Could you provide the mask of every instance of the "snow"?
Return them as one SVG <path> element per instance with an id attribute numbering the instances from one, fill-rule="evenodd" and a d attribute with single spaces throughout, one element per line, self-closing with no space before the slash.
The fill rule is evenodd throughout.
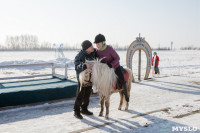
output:
<path id="1" fill-rule="evenodd" d="M 179 51 L 157 51 L 158 55 L 160 58 L 160 76 L 155 78 L 150 75 L 150 80 L 135 81 L 132 86 L 130 102 L 128 111 L 121 111 L 117 110 L 119 102 L 119 94 L 116 93 L 111 96 L 110 111 L 109 119 L 105 121 L 104 117 L 99 117 L 98 115 L 100 110 L 99 97 L 97 96 L 91 96 L 90 101 L 89 110 L 93 112 L 94 116 L 89 116 L 83 115 L 84 119 L 80 121 L 73 116 L 73 111 L 74 99 L 70 100 L 65 100 L 58 102 L 51 102 L 38 105 L 21 107 L 3 110 L 0 111 L 0 133 L 44 133 L 42 132 L 54 133 L 78 132 L 79 131 L 92 133 L 109 132 L 141 133 L 178 132 L 200 132 L 200 73 L 200 51 Z M 77 51 L 65 51 L 64 53 L 67 58 L 57 59 L 55 57 L 54 52 L 0 52 L 0 65 L 15 64 L 24 64 L 45 62 L 64 63 L 71 63 L 69 68 L 72 69 L 69 73 L 70 75 L 75 76 L 73 61 Z M 31 68 L 23 70 L 21 69 L 4 69 L 0 70 L 0 76 L 7 76 L 10 71 L 12 76 L 22 74 L 27 75 L 29 72 L 48 73 L 50 68 L 43 67 L 45 68 Z M 137 53 L 136 53 L 133 60 L 133 72 L 136 80 L 137 78 Z M 121 59 L 121 63 L 124 67 L 126 64 L 126 51 L 118 51 Z M 142 53 L 142 75 L 144 75 L 146 63 L 144 53 Z M 58 72 L 62 73 L 63 66 L 58 65 Z"/>
<path id="2" fill-rule="evenodd" d="M 75 74 L 74 67 L 73 59 L 75 55 L 78 52 L 72 51 L 67 51 L 66 54 L 68 58 L 56 58 L 55 56 L 55 52 L 51 51 L 52 52 L 41 51 L 43 52 L 29 51 L 24 51 L 22 52 L 1 52 L 0 55 L 0 65 L 15 65 L 30 64 L 49 63 L 55 63 L 56 65 L 56 73 L 59 74 L 64 75 L 65 65 L 63 64 L 68 64 L 69 72 L 69 77 L 74 77 Z M 13 69 L 9 68 L 1 69 L 0 72 L 0 77 L 27 76 L 39 74 L 50 74 L 52 70 L 51 66 L 39 66 L 35 67 L 22 67 Z M 70 70 L 73 69 L 73 71 Z"/>
<path id="3" fill-rule="evenodd" d="M 74 59 L 78 51 L 64 51 L 64 54 L 66 58 L 57 58 L 55 57 L 55 53 L 54 51 L 48 52 L 50 51 L 43 51 L 39 52 L 34 51 L 14 52 L 10 51 L 12 52 L 0 52 L 0 65 L 7 65 L 24 64 L 45 63 L 57 63 L 56 68 L 57 66 L 56 72 L 60 74 L 64 74 L 64 63 L 68 64 L 70 70 L 75 68 L 74 67 Z M 158 54 L 160 59 L 160 63 L 159 67 L 163 77 L 165 76 L 182 75 L 192 73 L 200 73 L 200 66 L 199 55 L 200 57 L 199 51 L 191 50 L 187 51 L 187 50 L 178 50 L 174 51 L 157 51 Z M 49 66 L 47 67 L 33 67 L 25 68 L 9 69 L 9 73 L 8 73 L 7 69 L 1 69 L 0 72 L 0 76 L 9 76 L 11 72 L 11 74 L 16 76 L 19 75 L 29 75 L 35 72 L 35 73 L 46 74 L 51 72 L 51 67 Z M 135 76 L 135 78 L 137 77 L 138 67 L 138 54 L 137 51 L 133 57 L 133 72 Z M 126 66 L 126 51 L 118 51 L 118 53 L 120 57 L 120 63 L 122 66 Z M 142 75 L 145 75 L 146 69 L 146 56 L 144 52 L 142 50 L 142 72 L 141 70 Z M 75 75 L 74 71 L 69 71 L 70 76 L 74 76 Z"/>

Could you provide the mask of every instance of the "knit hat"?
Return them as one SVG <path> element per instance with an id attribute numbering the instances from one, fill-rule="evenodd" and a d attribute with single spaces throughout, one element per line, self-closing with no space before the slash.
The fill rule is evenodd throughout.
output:
<path id="1" fill-rule="evenodd" d="M 94 43 L 98 43 L 106 41 L 105 36 L 101 34 L 98 34 L 95 38 L 95 39 Z"/>
<path id="2" fill-rule="evenodd" d="M 85 51 L 87 49 L 92 46 L 92 43 L 88 40 L 84 40 L 86 41 L 83 41 L 81 45 L 82 45 L 82 49 Z"/>

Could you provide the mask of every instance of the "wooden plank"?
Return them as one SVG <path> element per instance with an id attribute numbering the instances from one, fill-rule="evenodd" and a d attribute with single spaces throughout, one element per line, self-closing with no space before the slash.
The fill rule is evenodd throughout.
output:
<path id="1" fill-rule="evenodd" d="M 53 77 L 56 77 L 60 79 L 66 79 L 64 75 L 56 74 L 54 74 Z"/>
<path id="2" fill-rule="evenodd" d="M 15 79 L 21 79 L 28 78 L 41 77 L 48 76 L 52 76 L 52 74 L 44 74 L 42 75 L 38 75 L 26 76 L 12 77 L 0 78 L 0 80 L 4 80 Z"/>
<path id="3" fill-rule="evenodd" d="M 139 60 L 138 67 L 138 79 L 140 82 L 141 78 L 141 48 L 139 51 L 139 55 L 138 58 L 139 56 L 138 62 Z"/>
<path id="4" fill-rule="evenodd" d="M 191 115 L 198 113 L 200 113 L 200 110 L 196 110 L 188 113 L 175 116 L 172 118 L 181 118 Z"/>
<path id="5" fill-rule="evenodd" d="M 68 79 L 68 75 L 67 77 L 68 73 L 67 71 L 68 67 L 68 64 L 65 64 L 65 78 Z"/>
<path id="6" fill-rule="evenodd" d="M 40 63 L 38 64 L 30 64 L 16 65 L 0 65 L 0 68 L 10 68 L 23 67 L 37 66 L 42 66 L 53 65 L 53 63 Z"/>
<path id="7" fill-rule="evenodd" d="M 55 71 L 56 65 L 53 63 L 40 63 L 38 64 L 31 64 L 15 65 L 0 65 L 0 68 L 11 68 L 26 67 L 41 66 L 46 66 L 51 65 L 52 69 L 52 74 L 35 75 L 31 76 L 26 76 L 12 77 L 0 78 L 0 80 L 16 79 L 32 78 L 37 77 L 41 77 L 48 76 L 57 77 L 61 79 L 67 79 L 67 67 L 68 65 L 64 63 L 62 64 L 65 65 L 65 74 L 64 76 L 59 74 L 56 74 Z"/>

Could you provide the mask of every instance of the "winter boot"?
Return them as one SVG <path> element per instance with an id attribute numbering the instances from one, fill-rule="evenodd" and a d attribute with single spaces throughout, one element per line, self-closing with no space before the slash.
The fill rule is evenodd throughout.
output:
<path id="1" fill-rule="evenodd" d="M 128 91 L 128 90 L 126 82 L 124 82 L 123 85 L 123 92 L 125 96 L 126 101 L 129 102 Z"/>
<path id="2" fill-rule="evenodd" d="M 78 119 L 83 119 L 83 118 L 79 111 L 75 111 L 74 114 L 74 116 Z"/>
<path id="3" fill-rule="evenodd" d="M 80 113 L 88 115 L 93 115 L 93 112 L 92 112 L 87 109 L 85 109 L 80 111 L 82 112 Z"/>

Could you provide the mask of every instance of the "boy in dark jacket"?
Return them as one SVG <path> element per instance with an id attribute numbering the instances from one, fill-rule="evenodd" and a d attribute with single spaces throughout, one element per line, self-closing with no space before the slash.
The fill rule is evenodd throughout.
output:
<path id="1" fill-rule="evenodd" d="M 92 43 L 90 41 L 86 40 L 83 42 L 82 43 L 82 49 L 77 55 L 75 58 L 74 65 L 75 63 L 75 67 L 77 78 L 78 84 L 77 95 L 74 106 L 74 116 L 79 119 L 83 119 L 82 115 L 80 113 L 88 115 L 93 115 L 93 113 L 88 110 L 89 100 L 90 95 L 92 91 L 92 85 L 82 86 L 82 88 L 80 89 L 79 74 L 86 69 L 91 67 L 93 66 L 84 64 L 85 62 L 85 60 L 94 60 L 96 57 L 96 49 L 94 49 Z M 81 112 L 80 110 L 81 107 Z"/>

